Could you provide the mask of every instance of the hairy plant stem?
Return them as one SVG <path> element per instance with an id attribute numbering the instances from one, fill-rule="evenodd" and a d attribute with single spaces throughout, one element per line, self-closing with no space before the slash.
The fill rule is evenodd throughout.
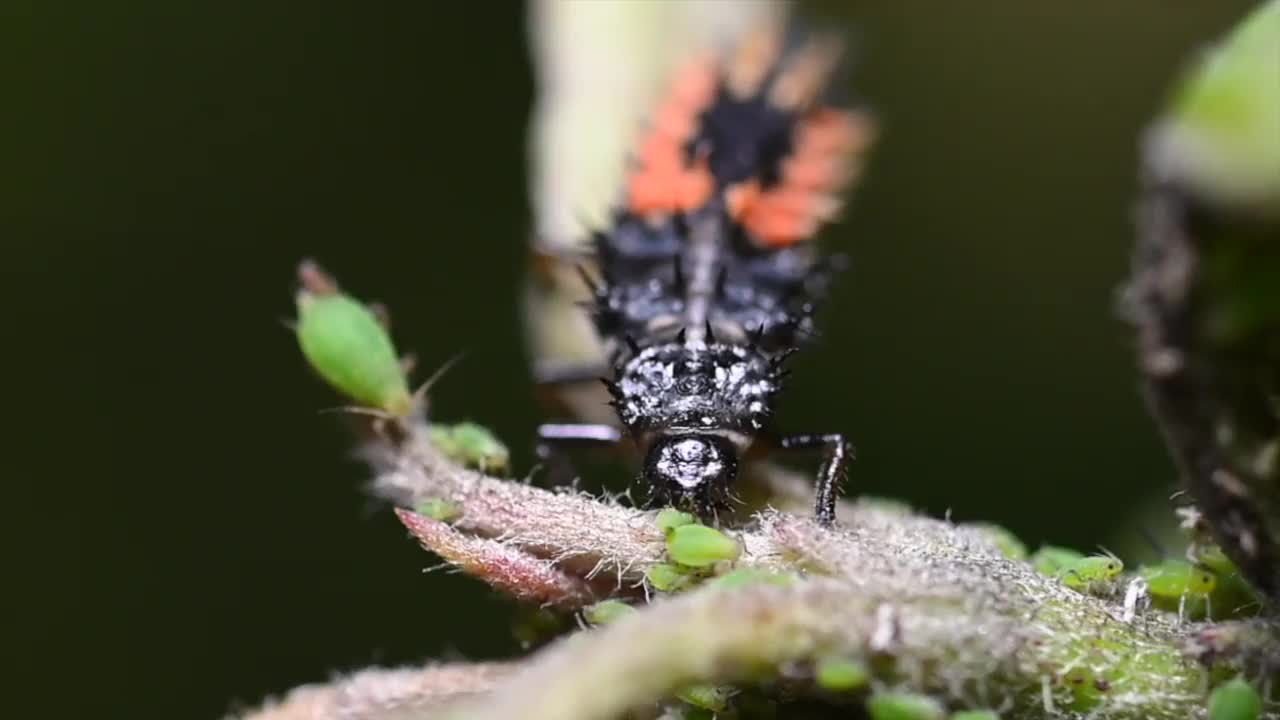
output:
<path id="1" fill-rule="evenodd" d="M 691 683 L 788 682 L 822 695 L 812 683 L 813 665 L 834 655 L 865 663 L 876 688 L 906 688 L 934 696 L 954 708 L 992 707 L 1022 718 L 1117 718 L 1172 720 L 1203 717 L 1210 676 L 1247 670 L 1258 680 L 1275 675 L 1280 643 L 1256 640 L 1280 637 L 1275 622 L 1259 618 L 1226 633 L 1218 626 L 1182 624 L 1162 612 L 1127 617 L 1121 601 L 1081 594 L 1000 553 L 984 532 L 873 503 L 844 503 L 837 527 L 825 529 L 806 517 L 766 509 L 731 534 L 743 547 L 733 566 L 783 571 L 795 579 L 784 586 L 753 584 L 730 589 L 709 582 L 683 594 L 650 596 L 643 572 L 666 558 L 664 540 L 650 513 L 573 492 L 559 492 L 487 476 L 456 466 L 437 453 L 423 434 L 413 429 L 396 448 L 382 448 L 375 491 L 407 508 L 429 499 L 444 499 L 462 510 L 451 526 L 402 510 L 400 516 L 421 543 L 499 589 L 547 605 L 570 608 L 607 596 L 649 600 L 649 606 L 622 620 L 560 640 L 517 666 L 488 690 L 455 704 L 418 703 L 437 710 L 414 717 L 574 720 L 617 718 L 644 709 Z M 395 712 L 322 712 L 300 717 L 382 720 L 403 717 Z M 784 477 L 773 483 L 799 502 L 804 494 Z M 258 720 L 292 715 L 259 715 Z"/>

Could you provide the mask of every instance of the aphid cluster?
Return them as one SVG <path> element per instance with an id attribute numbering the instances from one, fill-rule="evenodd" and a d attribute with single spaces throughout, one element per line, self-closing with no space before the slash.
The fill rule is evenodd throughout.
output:
<path id="1" fill-rule="evenodd" d="M 577 368 L 539 379 L 545 383 L 575 382 L 602 375 L 622 429 L 610 424 L 547 424 L 539 430 L 545 451 L 564 444 L 615 444 L 629 437 L 643 454 L 643 475 L 657 498 L 706 515 L 726 505 L 744 455 L 770 449 L 824 449 L 827 456 L 818 476 L 817 516 L 824 524 L 833 521 L 836 493 L 853 450 L 841 434 L 782 435 L 773 431 L 774 406 L 785 375 L 784 361 L 813 335 L 813 314 L 837 265 L 810 241 L 822 222 L 832 219 L 841 207 L 839 196 L 872 132 L 867 114 L 830 106 L 823 93 L 840 55 L 838 44 L 825 38 L 787 45 L 780 28 L 769 26 L 748 34 L 730 53 L 697 56 L 680 71 L 641 138 L 610 228 L 594 233 L 594 262 L 599 278 L 584 269 L 583 277 L 593 293 L 589 309 L 610 361 L 608 368 Z"/>

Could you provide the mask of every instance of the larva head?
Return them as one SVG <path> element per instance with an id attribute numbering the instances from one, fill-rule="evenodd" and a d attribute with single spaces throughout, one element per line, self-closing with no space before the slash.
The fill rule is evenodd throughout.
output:
<path id="1" fill-rule="evenodd" d="M 692 509 L 701 515 L 726 504 L 730 489 L 737 475 L 738 451 L 731 441 L 714 434 L 690 433 L 663 436 L 654 442 L 648 451 L 644 465 L 644 476 L 656 495 L 674 505 Z"/>

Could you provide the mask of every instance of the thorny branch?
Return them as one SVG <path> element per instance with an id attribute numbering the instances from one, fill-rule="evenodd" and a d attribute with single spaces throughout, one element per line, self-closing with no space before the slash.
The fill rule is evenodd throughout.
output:
<path id="1" fill-rule="evenodd" d="M 766 509 L 733 535 L 743 548 L 734 565 L 788 572 L 797 579 L 783 586 L 756 584 L 731 589 L 710 584 L 674 597 L 651 595 L 644 583 L 644 570 L 664 560 L 665 544 L 651 513 L 571 492 L 557 492 L 488 476 L 453 465 L 415 432 L 384 460 L 375 491 L 406 508 L 427 500 L 446 500 L 461 511 L 450 525 L 401 509 L 399 515 L 420 543 L 496 588 L 541 604 L 571 608 L 611 595 L 650 603 L 631 617 L 566 638 L 515 666 L 462 666 L 456 672 L 471 679 L 460 701 L 456 689 L 442 691 L 435 679 L 450 666 L 429 668 L 377 702 L 354 700 L 380 676 L 356 676 L 324 689 L 297 691 L 281 704 L 248 719 L 341 718 L 352 720 L 392 720 L 414 708 L 417 717 L 570 720 L 619 717 L 646 709 L 690 683 L 786 682 L 813 692 L 813 664 L 834 655 L 866 663 L 875 688 L 903 687 L 930 694 L 952 708 L 994 707 L 1024 718 L 1129 718 L 1181 720 L 1203 717 L 1209 676 L 1239 672 L 1263 682 L 1280 668 L 1280 628 L 1273 619 L 1214 625 L 1181 624 L 1166 615 L 1127 612 L 1122 600 L 1083 595 L 1002 555 L 981 528 L 956 525 L 871 503 L 843 503 L 837 527 L 824 529 L 805 517 Z M 778 504 L 804 504 L 804 493 L 785 476 L 769 475 Z M 1280 718 L 1274 702 L 1267 717 Z"/>

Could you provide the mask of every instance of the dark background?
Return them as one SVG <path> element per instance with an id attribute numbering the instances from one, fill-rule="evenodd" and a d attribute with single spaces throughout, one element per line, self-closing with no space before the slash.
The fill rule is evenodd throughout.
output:
<path id="1" fill-rule="evenodd" d="M 521 8 L 507 3 L 120 2 L 108 3 L 5 2 L 0 14 L 0 227 L 10 405 L 4 472 L 8 488 L 10 654 L 25 670 L 17 699 L 38 701 L 49 718 L 97 709 L 95 716 L 206 718 L 335 670 L 452 656 L 499 657 L 512 652 L 508 607 L 463 576 L 419 572 L 435 561 L 410 543 L 391 515 L 368 501 L 339 422 L 315 411 L 336 401 L 308 372 L 279 319 L 290 315 L 294 263 L 315 255 L 357 293 L 393 307 L 398 342 L 433 367 L 463 347 L 471 352 L 434 392 L 439 417 L 483 421 L 511 442 L 522 470 L 537 413 L 526 371 L 515 304 L 528 219 L 523 144 L 532 91 Z M 1125 542 L 1124 520 L 1140 501 L 1169 492 L 1173 472 L 1137 394 L 1125 328 L 1113 318 L 1114 291 L 1125 275 L 1139 135 L 1189 53 L 1220 33 L 1249 3 L 1178 0 L 946 3 L 918 0 L 894 3 L 822 3 L 815 14 L 858 30 L 861 64 L 853 78 L 882 115 L 886 130 L 850 219 L 828 237 L 855 260 L 827 312 L 824 346 L 799 358 L 785 417 L 795 429 L 847 430 L 861 449 L 850 488 L 904 498 L 932 512 L 1002 522 L 1032 543 Z"/>

